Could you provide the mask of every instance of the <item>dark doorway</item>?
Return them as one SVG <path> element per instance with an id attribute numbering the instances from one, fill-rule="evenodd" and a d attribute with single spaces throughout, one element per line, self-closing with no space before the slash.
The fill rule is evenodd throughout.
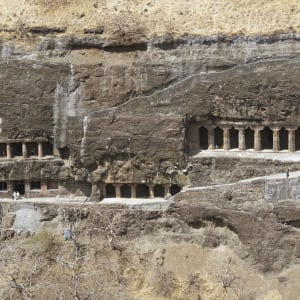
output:
<path id="1" fill-rule="evenodd" d="M 12 157 L 19 156 L 23 156 L 22 147 L 22 143 L 12 143 L 11 146 L 11 151 Z"/>
<path id="2" fill-rule="evenodd" d="M 123 185 L 122 185 L 120 189 L 121 191 L 121 197 L 126 198 L 131 198 L 131 187 L 127 184 Z"/>
<path id="3" fill-rule="evenodd" d="M 234 128 L 231 128 L 229 132 L 230 136 L 230 147 L 231 149 L 238 148 L 239 145 L 238 130 Z"/>
<path id="4" fill-rule="evenodd" d="M 7 191 L 7 182 L 5 181 L 1 181 L 0 184 L 0 191 Z"/>
<path id="5" fill-rule="evenodd" d="M 60 148 L 58 149 L 60 157 L 63 159 L 69 159 L 70 155 L 70 152 L 68 147 L 62 147 L 64 148 Z"/>
<path id="6" fill-rule="evenodd" d="M 37 156 L 38 154 L 38 144 L 33 142 L 28 143 L 26 144 L 27 146 L 27 152 L 29 156 Z"/>
<path id="7" fill-rule="evenodd" d="M 214 135 L 215 145 L 216 149 L 221 148 L 223 148 L 223 130 L 221 128 L 217 127 L 214 130 Z"/>
<path id="8" fill-rule="evenodd" d="M 181 191 L 181 187 L 178 185 L 171 185 L 170 190 L 169 190 L 171 195 L 173 196 L 174 195 L 180 192 Z"/>
<path id="9" fill-rule="evenodd" d="M 208 149 L 208 132 L 207 128 L 201 127 L 200 126 L 199 131 L 200 148 L 200 150 L 204 150 Z"/>
<path id="10" fill-rule="evenodd" d="M 46 156 L 52 156 L 53 154 L 53 144 L 49 142 L 44 142 L 42 145 L 43 151 L 43 155 Z"/>
<path id="11" fill-rule="evenodd" d="M 164 187 L 163 185 L 155 185 L 154 188 L 154 197 L 159 197 L 163 198 L 165 196 L 165 192 Z"/>
<path id="12" fill-rule="evenodd" d="M 7 155 L 6 148 L 6 144 L 0 143 L 0 157 L 6 157 Z"/>
<path id="13" fill-rule="evenodd" d="M 262 149 L 273 149 L 273 132 L 269 127 L 265 127 L 261 132 L 261 141 Z"/>
<path id="14" fill-rule="evenodd" d="M 116 193 L 115 186 L 111 184 L 107 184 L 106 187 L 106 197 L 109 198 L 114 198 L 116 197 Z"/>
<path id="15" fill-rule="evenodd" d="M 41 188 L 41 182 L 39 181 L 32 181 L 30 184 L 30 189 L 33 190 L 40 190 Z"/>
<path id="16" fill-rule="evenodd" d="M 297 128 L 296 132 L 295 130 L 295 145 L 296 151 L 300 150 L 300 128 Z"/>
<path id="17" fill-rule="evenodd" d="M 248 127 L 245 131 L 245 145 L 246 149 L 254 149 L 254 130 L 253 130 Z"/>
<path id="18" fill-rule="evenodd" d="M 139 198 L 149 198 L 150 196 L 149 187 L 147 185 L 143 184 L 138 184 L 136 188 L 136 197 Z"/>
<path id="19" fill-rule="evenodd" d="M 288 132 L 285 128 L 281 128 L 279 131 L 280 148 L 280 150 L 288 150 Z"/>
<path id="20" fill-rule="evenodd" d="M 24 181 L 15 181 L 13 185 L 13 189 L 14 191 L 19 192 L 20 195 L 24 195 L 25 193 L 25 186 Z"/>

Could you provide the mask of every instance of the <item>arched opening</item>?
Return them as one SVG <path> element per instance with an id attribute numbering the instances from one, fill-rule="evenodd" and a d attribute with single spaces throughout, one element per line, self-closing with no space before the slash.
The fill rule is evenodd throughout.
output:
<path id="1" fill-rule="evenodd" d="M 178 185 L 172 185 L 171 184 L 170 189 L 169 191 L 172 196 L 180 192 L 181 191 L 181 187 Z"/>
<path id="2" fill-rule="evenodd" d="M 230 147 L 231 149 L 238 148 L 239 145 L 238 130 L 232 127 L 229 131 L 230 137 Z"/>
<path id="3" fill-rule="evenodd" d="M 245 145 L 246 149 L 254 149 L 254 130 L 252 130 L 252 129 L 248 127 L 245 131 Z"/>
<path id="4" fill-rule="evenodd" d="M 154 188 L 154 197 L 159 197 L 163 198 L 165 196 L 164 193 L 164 186 L 162 185 L 155 185 Z"/>
<path id="5" fill-rule="evenodd" d="M 288 132 L 285 128 L 281 128 L 279 131 L 279 136 L 280 146 L 280 150 L 288 150 Z"/>
<path id="6" fill-rule="evenodd" d="M 295 145 L 296 151 L 300 150 L 300 126 L 295 132 Z"/>
<path id="7" fill-rule="evenodd" d="M 273 149 L 273 131 L 268 127 L 264 127 L 264 128 L 261 132 L 261 141 L 262 149 Z"/>
<path id="8" fill-rule="evenodd" d="M 43 155 L 45 156 L 49 155 L 47 156 L 52 156 L 53 154 L 53 144 L 49 142 L 46 142 L 42 144 L 43 151 Z"/>
<path id="9" fill-rule="evenodd" d="M 200 149 L 203 150 L 209 149 L 208 148 L 208 132 L 207 128 L 204 127 L 200 127 L 199 130 Z"/>
<path id="10" fill-rule="evenodd" d="M 0 143 L 0 156 L 2 157 L 6 157 L 7 155 L 6 148 L 6 144 L 2 143 Z"/>
<path id="11" fill-rule="evenodd" d="M 124 198 L 131 198 L 131 187 L 129 185 L 125 184 L 123 185 L 122 185 L 120 189 L 121 191 L 121 197 Z"/>
<path id="12" fill-rule="evenodd" d="M 149 187 L 147 185 L 143 184 L 138 184 L 136 188 L 136 197 L 139 198 L 149 198 L 150 196 Z"/>
<path id="13" fill-rule="evenodd" d="M 30 142 L 26 144 L 27 148 L 28 157 L 29 156 L 37 156 L 38 154 L 38 144 L 34 142 Z"/>
<path id="14" fill-rule="evenodd" d="M 116 196 L 116 190 L 114 185 L 112 184 L 107 184 L 106 187 L 106 197 L 109 198 L 115 198 Z"/>
<path id="15" fill-rule="evenodd" d="M 218 127 L 217 126 L 214 130 L 214 135 L 215 145 L 216 149 L 223 148 L 223 143 L 224 145 L 223 138 L 223 129 L 222 129 Z"/>

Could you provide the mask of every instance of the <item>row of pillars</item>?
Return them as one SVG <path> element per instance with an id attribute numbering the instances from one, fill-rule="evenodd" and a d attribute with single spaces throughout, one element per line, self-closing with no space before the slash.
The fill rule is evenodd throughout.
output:
<path id="1" fill-rule="evenodd" d="M 115 197 L 117 198 L 121 198 L 122 196 L 121 191 L 122 183 L 113 183 L 115 184 L 111 184 L 115 187 Z M 146 185 L 149 189 L 149 198 L 151 199 L 155 198 L 155 194 L 154 189 L 155 185 L 153 184 L 148 184 Z M 131 192 L 131 198 L 136 198 L 137 196 L 136 187 L 137 189 L 137 184 L 127 184 L 130 186 Z M 169 193 L 169 185 L 167 184 L 168 185 L 163 185 L 163 189 L 164 189 L 163 193 L 163 197 L 166 197 Z M 105 198 L 107 195 L 107 193 L 105 193 Z"/>
<path id="2" fill-rule="evenodd" d="M 6 143 L 6 153 L 7 159 L 11 159 L 12 158 L 12 154 L 11 145 L 13 143 Z M 23 142 L 22 145 L 22 154 L 23 158 L 27 158 L 28 156 L 27 150 L 27 146 L 25 142 Z M 38 157 L 41 158 L 43 157 L 43 144 L 42 142 L 38 142 Z"/>
<path id="3" fill-rule="evenodd" d="M 264 128 L 263 126 L 257 126 L 252 129 L 254 132 L 254 151 L 262 151 L 262 146 L 261 133 Z M 284 128 L 288 131 L 288 149 L 291 153 L 296 151 L 295 138 L 295 132 L 298 128 L 292 127 L 288 128 Z M 230 144 L 231 146 L 230 139 L 230 130 L 233 126 L 224 126 L 220 127 L 223 131 L 223 150 L 231 150 Z M 246 146 L 245 133 L 246 127 L 235 127 L 238 131 L 238 150 L 246 150 Z M 279 132 L 282 127 L 271 127 L 272 132 L 273 136 L 273 151 L 280 151 L 280 141 Z M 207 126 L 208 138 L 208 150 L 215 150 L 215 139 L 214 132 L 215 126 Z M 190 138 L 199 136 L 199 131 L 198 133 L 199 127 L 197 126 L 193 126 L 190 134 Z M 199 145 L 199 141 L 194 141 L 194 144 Z M 192 147 L 193 150 L 193 143 L 191 143 Z M 199 147 L 195 145 L 194 147 L 196 148 Z"/>

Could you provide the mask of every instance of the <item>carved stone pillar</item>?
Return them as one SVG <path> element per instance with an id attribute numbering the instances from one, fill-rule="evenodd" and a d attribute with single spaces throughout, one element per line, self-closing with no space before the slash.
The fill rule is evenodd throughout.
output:
<path id="1" fill-rule="evenodd" d="M 41 146 L 43 146 L 42 143 L 43 142 L 38 142 L 38 157 L 41 158 L 43 157 L 43 147 Z"/>
<path id="2" fill-rule="evenodd" d="M 164 186 L 164 197 L 168 197 L 169 195 L 169 185 L 167 184 L 165 185 Z"/>
<path id="3" fill-rule="evenodd" d="M 239 150 L 244 150 L 246 149 L 245 138 L 245 129 L 243 128 L 238 128 L 239 144 Z"/>
<path id="4" fill-rule="evenodd" d="M 30 197 L 30 193 L 31 189 L 30 185 L 30 181 L 25 181 L 25 195 L 26 197 Z"/>
<path id="5" fill-rule="evenodd" d="M 224 150 L 229 150 L 230 148 L 230 132 L 229 130 L 231 129 L 227 128 L 223 128 L 223 136 Z"/>
<path id="6" fill-rule="evenodd" d="M 43 196 L 47 196 L 47 189 L 48 191 L 47 186 L 47 182 L 46 180 L 42 180 L 41 183 L 41 195 Z"/>
<path id="7" fill-rule="evenodd" d="M 278 127 L 273 127 L 271 128 L 273 132 L 273 151 L 277 152 L 280 151 L 280 143 L 279 132 L 280 128 Z"/>
<path id="8" fill-rule="evenodd" d="M 131 184 L 131 198 L 136 198 L 136 184 Z"/>
<path id="9" fill-rule="evenodd" d="M 23 143 L 22 144 L 22 152 L 23 158 L 27 158 L 27 146 L 25 142 Z"/>
<path id="10" fill-rule="evenodd" d="M 254 150 L 257 151 L 261 151 L 261 130 L 263 130 L 263 127 L 255 127 L 254 130 L 255 131 L 254 134 Z"/>
<path id="11" fill-rule="evenodd" d="M 149 191 L 150 199 L 154 199 L 155 198 L 154 195 L 154 185 L 152 184 L 147 185 L 149 186 Z"/>
<path id="12" fill-rule="evenodd" d="M 209 127 L 207 128 L 208 132 L 208 149 L 210 150 L 214 150 L 215 148 L 214 130 L 214 128 L 213 127 Z"/>
<path id="13" fill-rule="evenodd" d="M 197 153 L 200 151 L 200 147 L 199 130 L 199 125 L 196 123 L 191 123 L 188 129 L 188 146 L 190 155 L 192 155 Z"/>
<path id="14" fill-rule="evenodd" d="M 114 184 L 115 188 L 116 196 L 116 198 L 121 198 L 121 184 Z"/>
<path id="15" fill-rule="evenodd" d="M 295 152 L 296 150 L 295 138 L 295 134 L 296 128 L 287 128 L 288 132 L 288 151 L 291 152 Z"/>
<path id="16" fill-rule="evenodd" d="M 11 145 L 12 144 L 8 143 L 6 145 L 7 159 L 11 159 L 12 155 L 11 154 Z"/>

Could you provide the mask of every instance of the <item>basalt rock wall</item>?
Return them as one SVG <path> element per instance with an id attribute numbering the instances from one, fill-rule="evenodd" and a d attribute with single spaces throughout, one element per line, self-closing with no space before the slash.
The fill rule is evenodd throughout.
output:
<path id="1" fill-rule="evenodd" d="M 299 36 L 295 33 L 277 33 L 267 36 L 228 36 L 224 35 L 204 36 L 188 36 L 177 38 L 166 36 L 158 37 L 151 40 L 134 36 L 136 40 L 121 37 L 114 41 L 94 36 L 67 36 L 59 37 L 50 32 L 45 36 L 31 35 L 9 40 L 7 36 L 1 42 L 1 64 L 2 138 L 37 138 L 44 136 L 53 143 L 57 153 L 66 147 L 77 169 L 85 168 L 91 182 L 109 181 L 156 182 L 173 182 L 182 185 L 187 184 L 187 134 L 190 118 L 196 116 L 235 121 L 247 120 L 258 123 L 266 121 L 272 123 L 284 122 L 291 124 L 299 121 L 299 58 Z"/>

